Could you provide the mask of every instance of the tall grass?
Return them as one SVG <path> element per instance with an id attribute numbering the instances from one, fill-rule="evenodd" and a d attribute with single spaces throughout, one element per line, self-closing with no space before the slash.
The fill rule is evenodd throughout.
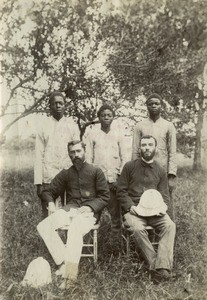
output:
<path id="1" fill-rule="evenodd" d="M 47 300 L 58 299 L 72 299 L 101 300 L 107 299 L 128 300 L 135 299 L 139 300 L 190 299 L 207 299 L 207 233 L 206 228 L 207 224 L 206 189 L 206 175 L 201 173 L 194 173 L 189 169 L 181 169 L 178 174 L 177 187 L 174 196 L 176 207 L 176 219 L 177 229 L 174 266 L 174 278 L 169 282 L 155 285 L 150 279 L 142 260 L 132 251 L 130 257 L 126 257 L 124 251 L 120 249 L 119 255 L 114 255 L 113 246 L 109 240 L 110 224 L 107 213 L 104 214 L 98 236 L 99 252 L 99 259 L 97 268 L 95 269 L 91 260 L 85 258 L 81 259 L 78 281 L 67 292 L 59 289 L 59 280 L 54 274 L 56 267 L 38 235 L 35 227 L 41 219 L 41 208 L 33 184 L 33 172 L 31 168 L 22 170 L 7 170 L 1 174 L 1 196 L 3 200 L 3 240 L 1 260 L 1 275 L 0 288 L 4 299 L 22 299 L 26 300 L 33 299 L 43 299 Z M 41 289 L 34 289 L 20 286 L 20 283 L 24 276 L 29 262 L 40 255 L 48 260 L 52 269 L 53 283 Z"/>

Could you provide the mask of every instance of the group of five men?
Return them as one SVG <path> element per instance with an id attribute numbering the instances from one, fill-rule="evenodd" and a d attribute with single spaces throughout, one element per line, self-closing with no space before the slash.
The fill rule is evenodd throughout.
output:
<path id="1" fill-rule="evenodd" d="M 174 125 L 161 117 L 162 98 L 156 94 L 151 95 L 146 102 L 149 114 L 149 118 L 141 122 L 135 127 L 132 148 L 132 160 L 127 163 L 126 144 L 123 132 L 114 128 L 112 124 L 115 116 L 114 110 L 108 105 L 102 105 L 98 112 L 99 124 L 90 130 L 83 138 L 83 143 L 80 139 L 78 127 L 72 119 L 64 118 L 65 98 L 60 92 L 54 92 L 51 96 L 49 101 L 50 105 L 51 117 L 46 117 L 43 128 L 38 131 L 36 142 L 36 156 L 34 174 L 34 178 L 37 189 L 37 193 L 42 203 L 43 220 L 38 224 L 37 228 L 56 264 L 60 267 L 57 273 L 67 280 L 76 280 L 78 272 L 78 266 L 81 255 L 83 240 L 83 236 L 91 230 L 100 217 L 101 212 L 107 205 L 111 216 L 111 227 L 113 236 L 119 239 L 122 225 L 134 235 L 136 245 L 142 252 L 153 274 L 158 278 L 169 279 L 173 261 L 173 249 L 175 233 L 175 225 L 166 212 L 161 209 L 162 204 L 157 200 L 157 211 L 150 211 L 152 205 L 144 204 L 144 213 L 140 214 L 137 209 L 147 191 L 158 191 L 165 202 L 169 204 L 170 200 L 169 191 L 172 191 L 175 184 L 176 170 L 176 135 Z M 159 242 L 157 251 L 155 251 L 149 239 L 146 228 L 149 224 L 159 232 Z M 66 247 L 63 243 L 56 230 L 64 226 L 68 226 L 68 234 Z M 59 196 L 63 204 L 65 195 L 67 204 L 61 209 L 56 210 L 55 201 Z"/>

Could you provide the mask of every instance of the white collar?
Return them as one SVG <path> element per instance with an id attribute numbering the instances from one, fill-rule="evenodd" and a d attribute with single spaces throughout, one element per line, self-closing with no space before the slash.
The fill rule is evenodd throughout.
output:
<path id="1" fill-rule="evenodd" d="M 141 158 L 145 163 L 149 164 L 153 163 L 153 159 L 149 160 L 151 161 L 146 161 L 142 156 Z"/>

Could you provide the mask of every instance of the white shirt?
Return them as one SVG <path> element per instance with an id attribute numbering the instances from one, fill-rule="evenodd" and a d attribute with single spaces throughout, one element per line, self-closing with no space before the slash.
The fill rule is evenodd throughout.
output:
<path id="1" fill-rule="evenodd" d="M 51 117 L 44 117 L 38 129 L 37 128 L 35 151 L 34 176 L 34 184 L 50 183 L 53 178 L 64 168 L 69 168 L 72 164 L 72 163 L 68 155 L 67 145 L 69 141 L 74 140 L 80 140 L 80 135 L 78 125 L 74 122 L 72 118 L 62 117 L 58 122 L 54 117 L 50 116 Z"/>
<path id="2" fill-rule="evenodd" d="M 118 129 L 113 128 L 107 133 L 100 129 L 102 125 L 98 124 L 88 131 L 90 132 L 84 136 L 84 141 L 86 145 L 86 159 L 88 163 L 92 163 L 96 165 L 101 168 L 105 175 L 106 179 L 110 182 L 115 182 L 117 178 L 117 174 L 120 174 L 124 164 L 127 162 L 126 147 L 126 142 L 120 128 Z"/>

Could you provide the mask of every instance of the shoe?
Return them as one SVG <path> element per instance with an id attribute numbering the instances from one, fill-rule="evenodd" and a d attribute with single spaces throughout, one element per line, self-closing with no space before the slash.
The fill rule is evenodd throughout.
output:
<path id="1" fill-rule="evenodd" d="M 59 288 L 63 290 L 65 289 L 65 290 L 69 289 L 74 286 L 74 285 L 76 282 L 76 281 L 68 279 L 63 279 L 62 283 L 59 285 Z"/>
<path id="2" fill-rule="evenodd" d="M 77 280 L 78 270 L 78 265 L 79 264 L 75 263 L 65 262 L 67 263 L 63 263 L 56 272 L 55 271 L 56 276 L 62 276 L 62 278 L 69 280 L 75 281 Z"/>
<path id="3" fill-rule="evenodd" d="M 70 281 L 76 282 L 75 281 L 77 280 L 78 272 L 78 263 L 66 262 L 65 263 L 65 272 L 62 277 L 67 280 Z"/>
<path id="4" fill-rule="evenodd" d="M 170 280 L 172 276 L 171 275 L 170 271 L 167 270 L 167 269 L 159 268 L 161 269 L 157 269 L 152 272 L 152 277 L 153 277 L 152 279 L 156 282 L 166 281 Z"/>

